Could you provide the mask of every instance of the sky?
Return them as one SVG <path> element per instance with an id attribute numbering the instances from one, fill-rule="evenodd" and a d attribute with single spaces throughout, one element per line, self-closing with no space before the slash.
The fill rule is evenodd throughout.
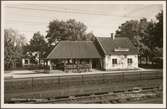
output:
<path id="1" fill-rule="evenodd" d="M 129 20 L 138 20 L 145 17 L 149 20 L 153 19 L 155 21 L 155 17 L 163 8 L 161 4 L 55 4 L 55 2 L 45 4 L 41 2 L 40 4 L 28 3 L 19 3 L 15 2 L 17 3 L 7 4 L 3 4 L 4 10 L 3 9 L 4 24 L 4 28 L 12 28 L 16 30 L 20 33 L 24 35 L 28 41 L 30 40 L 35 32 L 40 31 L 44 36 L 47 34 L 48 26 L 49 22 L 55 19 L 62 20 L 74 19 L 83 23 L 87 26 L 87 32 L 92 32 L 98 37 L 109 37 L 111 32 L 112 33 L 116 33 L 115 32 L 121 24 Z"/>

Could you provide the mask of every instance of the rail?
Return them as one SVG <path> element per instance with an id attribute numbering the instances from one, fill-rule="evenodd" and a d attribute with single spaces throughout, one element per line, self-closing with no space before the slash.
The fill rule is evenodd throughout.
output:
<path id="1" fill-rule="evenodd" d="M 106 92 L 94 93 L 86 94 L 71 96 L 53 97 L 46 98 L 40 99 L 25 99 L 27 98 L 21 99 L 12 99 L 7 103 L 80 103 L 84 104 L 93 103 L 112 103 L 110 104 L 122 103 L 131 102 L 149 99 L 152 98 L 162 97 L 162 89 L 159 87 L 143 87 L 138 90 L 121 90 L 110 92 Z"/>

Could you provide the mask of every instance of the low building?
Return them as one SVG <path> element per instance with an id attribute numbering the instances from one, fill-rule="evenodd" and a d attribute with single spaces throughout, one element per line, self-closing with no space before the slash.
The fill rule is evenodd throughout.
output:
<path id="1" fill-rule="evenodd" d="M 137 50 L 128 38 L 123 37 L 119 37 L 115 38 L 114 36 L 110 37 L 96 37 L 95 41 L 94 42 L 90 41 L 62 41 L 58 42 L 54 49 L 51 52 L 48 56 L 47 59 L 49 62 L 50 69 L 56 69 L 60 68 L 64 70 L 71 69 L 75 69 L 73 70 L 85 68 L 86 69 L 93 69 L 91 68 L 107 70 L 128 69 L 134 69 L 138 68 L 138 54 Z M 90 67 L 85 67 L 88 66 Z"/>
<path id="2" fill-rule="evenodd" d="M 96 44 L 98 48 L 101 53 L 102 57 L 101 62 L 102 60 L 102 68 L 105 70 L 124 69 L 134 69 L 138 68 L 138 54 L 137 50 L 128 38 L 122 37 L 116 37 L 112 36 L 110 37 L 97 37 L 96 40 Z"/>
<path id="3" fill-rule="evenodd" d="M 39 57 L 39 53 L 37 52 L 33 52 L 31 53 L 27 52 L 24 56 L 23 58 L 22 56 L 22 68 L 29 69 L 42 69 L 43 67 L 43 66 L 47 65 L 47 61 L 46 58 L 41 58 Z"/>
<path id="4" fill-rule="evenodd" d="M 25 66 L 31 65 L 30 59 L 28 58 L 22 58 L 22 67 L 26 67 Z"/>
<path id="5" fill-rule="evenodd" d="M 92 41 L 62 41 L 58 42 L 54 49 L 51 52 L 47 57 L 50 68 L 51 69 L 61 69 L 65 70 L 65 71 L 69 69 L 70 70 L 75 71 L 76 69 L 76 72 L 81 69 L 86 70 L 86 69 L 90 70 L 98 65 L 98 60 L 102 59 L 101 58 L 101 56 L 95 46 Z"/>

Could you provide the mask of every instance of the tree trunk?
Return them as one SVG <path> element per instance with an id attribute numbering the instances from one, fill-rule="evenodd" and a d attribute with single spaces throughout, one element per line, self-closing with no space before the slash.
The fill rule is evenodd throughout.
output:
<path id="1" fill-rule="evenodd" d="M 12 69 L 16 68 L 15 67 L 15 62 L 13 60 L 12 65 Z"/>
<path id="2" fill-rule="evenodd" d="M 151 61 L 152 66 L 154 64 L 153 59 L 153 57 L 151 57 L 150 59 Z"/>
<path id="3" fill-rule="evenodd" d="M 142 62 L 141 57 L 142 56 L 139 56 L 139 64 L 142 64 L 141 60 Z"/>
<path id="4" fill-rule="evenodd" d="M 148 56 L 146 56 L 146 65 L 148 65 Z"/>

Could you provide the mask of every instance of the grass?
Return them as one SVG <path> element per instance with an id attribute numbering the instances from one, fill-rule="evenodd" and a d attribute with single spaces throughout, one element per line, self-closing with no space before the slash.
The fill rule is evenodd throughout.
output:
<path id="1" fill-rule="evenodd" d="M 125 103 L 134 104 L 162 104 L 163 102 L 163 101 L 162 97 L 155 97 L 153 98 L 145 99 L 145 100 L 131 101 Z"/>
<path id="2" fill-rule="evenodd" d="M 163 65 L 159 64 L 139 64 L 139 67 L 146 69 L 162 69 L 163 67 Z"/>

